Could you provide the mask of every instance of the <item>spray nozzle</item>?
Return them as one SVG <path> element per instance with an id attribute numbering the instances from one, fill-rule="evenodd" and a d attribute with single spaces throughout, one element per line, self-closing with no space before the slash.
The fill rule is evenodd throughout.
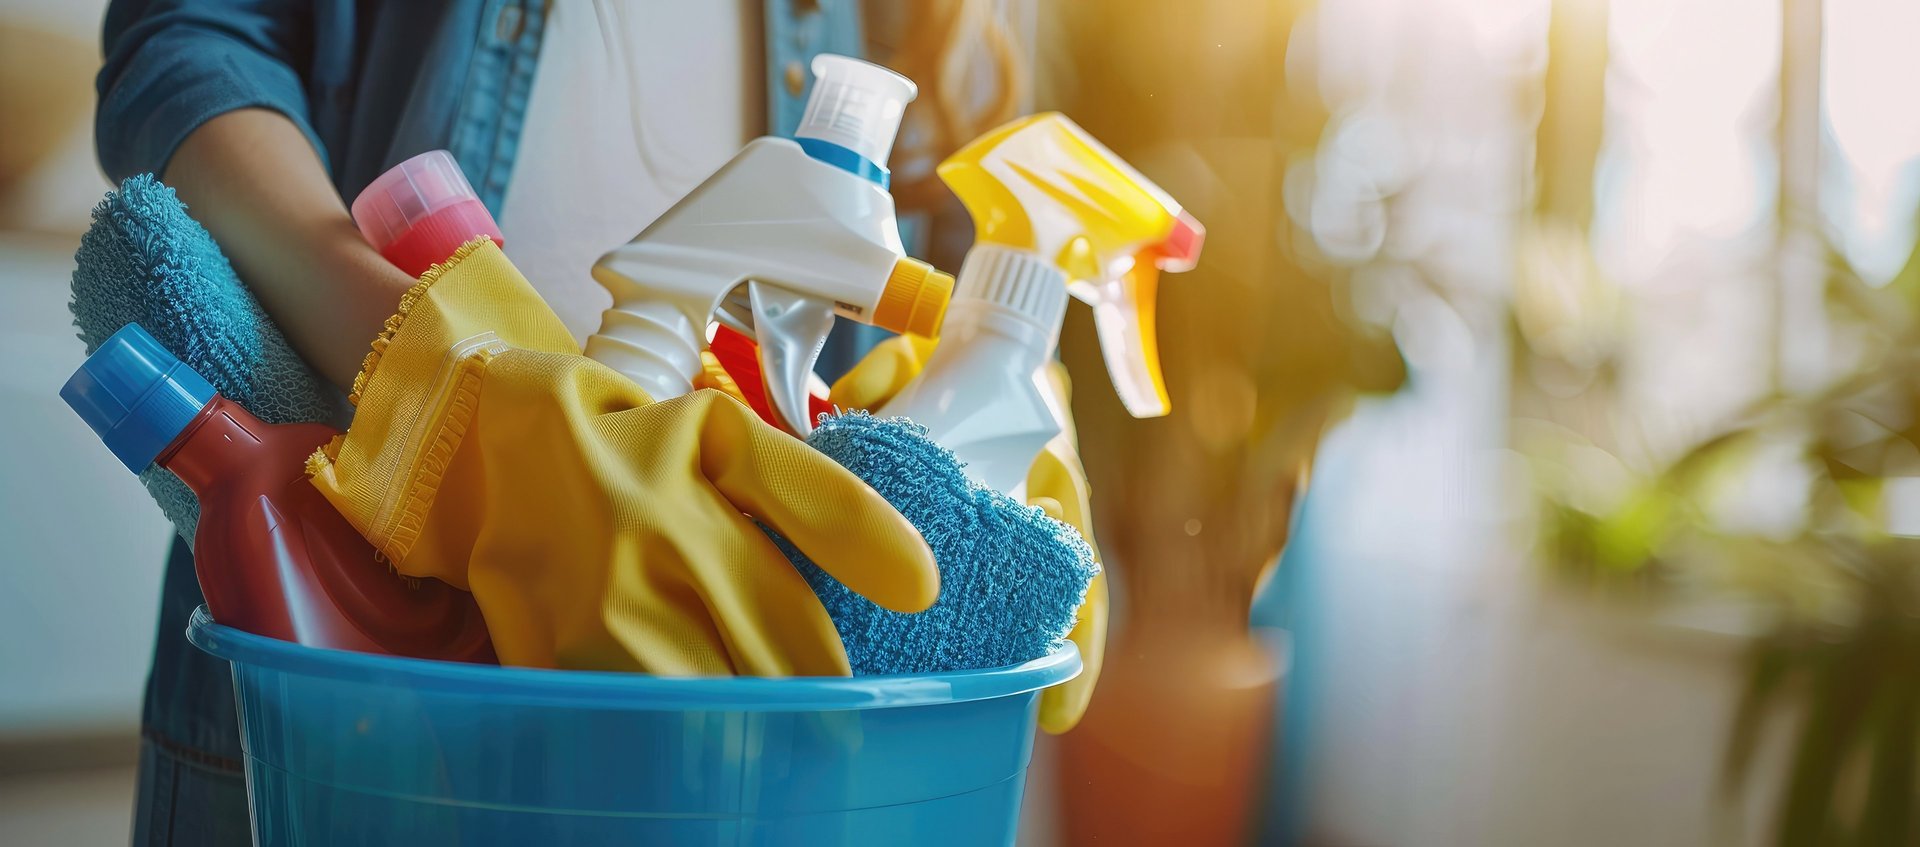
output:
<path id="1" fill-rule="evenodd" d="M 820 54 L 811 61 L 815 82 L 795 137 L 809 155 L 875 181 L 884 188 L 887 182 L 886 165 L 906 107 L 917 95 L 917 86 L 908 78 L 876 64 L 833 54 Z M 752 280 L 747 287 L 748 313 L 772 407 L 792 431 L 804 435 L 810 431 L 808 379 L 835 316 L 832 303 Z M 952 278 L 924 264 L 903 256 L 897 260 L 871 316 L 873 324 L 899 332 L 931 333 L 937 328 L 952 288 Z"/>
<path id="2" fill-rule="evenodd" d="M 1066 272 L 1070 294 L 1092 306 L 1104 356 L 1118 394 L 1132 415 L 1143 418 L 1167 414 L 1170 408 L 1158 357 L 1154 306 L 1159 273 L 1186 271 L 1195 265 L 1204 239 L 1204 227 L 1167 194 L 1061 114 L 1046 113 L 1017 120 L 981 136 L 941 164 L 938 172 L 967 208 L 976 225 L 976 241 L 1032 251 Z"/>
<path id="3" fill-rule="evenodd" d="M 587 340 L 584 353 L 628 376 L 658 399 L 690 392 L 703 367 L 701 331 L 715 319 L 755 341 L 772 415 L 798 435 L 809 433 L 811 369 L 837 315 L 899 331 L 931 334 L 938 329 L 954 283 L 950 277 L 904 255 L 891 196 L 886 193 L 884 167 L 906 104 L 918 93 L 910 80 L 882 67 L 845 57 L 824 55 L 813 60 L 817 79 L 795 139 L 756 139 L 627 244 L 601 257 L 592 273 L 614 298 L 599 331 Z"/>
<path id="4" fill-rule="evenodd" d="M 1142 258 L 1150 260 L 1159 270 L 1167 272 L 1184 272 L 1192 269 L 1197 263 L 1205 237 L 1205 228 L 1198 221 L 1185 211 L 1181 211 L 1175 219 L 1173 228 L 1162 241 L 1147 248 Z"/>
<path id="5" fill-rule="evenodd" d="M 821 54 L 813 59 L 814 86 L 795 136 L 800 139 L 818 139 L 847 149 L 884 169 L 900 126 L 905 106 L 917 97 L 917 86 L 908 78 L 878 65 L 839 55 Z"/>

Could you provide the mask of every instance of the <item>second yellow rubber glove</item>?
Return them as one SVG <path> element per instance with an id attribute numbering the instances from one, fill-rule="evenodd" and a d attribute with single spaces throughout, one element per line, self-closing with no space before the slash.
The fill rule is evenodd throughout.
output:
<path id="1" fill-rule="evenodd" d="M 832 460 L 762 422 L 744 405 L 712 389 L 656 404 L 627 378 L 582 356 L 567 330 L 492 242 L 481 242 L 427 276 L 406 296 L 355 386 L 354 424 L 310 461 L 314 483 L 403 575 L 434 577 L 474 592 L 503 664 L 680 675 L 847 675 L 850 667 L 836 629 L 807 583 L 754 521 L 769 525 L 851 589 L 892 610 L 924 610 L 938 595 L 938 571 L 919 533 L 872 489 Z"/>
<path id="2" fill-rule="evenodd" d="M 1054 735 L 1071 730 L 1084 714 L 1101 672 L 1108 619 L 1107 589 L 1104 572 L 1093 579 L 1069 637 L 1077 645 L 1083 660 L 1083 672 L 1071 681 L 1043 691 L 1039 713 L 1040 726 Z M 1036 458 L 1026 481 L 1029 503 L 1042 508 L 1051 516 L 1075 527 L 1099 559 L 1091 524 L 1090 491 L 1078 453 L 1071 419 Z M 905 334 L 881 343 L 831 387 L 830 401 L 839 408 L 871 410 L 883 405 L 918 375 L 938 342 Z M 1070 383 L 1064 368 L 1056 362 L 1047 367 L 1048 386 L 1055 392 L 1060 408 L 1069 408 Z"/>

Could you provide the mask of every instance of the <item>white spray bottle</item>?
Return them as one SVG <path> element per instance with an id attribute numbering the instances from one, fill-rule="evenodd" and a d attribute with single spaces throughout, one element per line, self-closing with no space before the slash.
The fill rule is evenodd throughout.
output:
<path id="1" fill-rule="evenodd" d="M 918 93 L 911 80 L 879 66 L 842 56 L 820 55 L 812 61 L 816 82 L 795 139 L 764 137 L 755 140 L 626 245 L 601 258 L 592 272 L 615 301 L 584 348 L 587 355 L 629 376 L 658 401 L 688 393 L 700 372 L 709 322 L 721 322 L 755 338 L 772 405 L 789 429 L 803 436 L 811 431 L 807 391 L 812 369 L 836 314 L 898 332 L 937 335 L 952 288 L 952 277 L 904 254 L 885 167 L 905 107 Z"/>
<path id="2" fill-rule="evenodd" d="M 1041 368 L 1053 357 L 1069 293 L 1091 304 L 1108 369 L 1123 402 L 1135 417 L 1164 416 L 1170 407 L 1159 364 L 1154 326 L 1154 296 L 1160 271 L 1184 271 L 1195 265 L 1205 230 L 1170 197 L 1061 114 L 1047 113 L 1020 119 L 983 135 L 939 165 L 938 173 L 966 206 L 976 226 L 976 240 L 961 268 L 939 343 L 922 373 L 880 411 L 882 415 L 911 417 L 966 464 L 965 473 L 984 485 L 1009 493 L 1019 490 L 1037 453 L 1061 431 L 1066 410 L 1057 409 Z"/>

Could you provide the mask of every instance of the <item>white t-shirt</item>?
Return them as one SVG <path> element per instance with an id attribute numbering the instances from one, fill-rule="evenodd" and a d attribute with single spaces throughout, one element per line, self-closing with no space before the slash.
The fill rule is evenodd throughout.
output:
<path id="1" fill-rule="evenodd" d="M 758 53 L 759 4 L 750 0 L 700 0 L 696 2 L 621 2 L 617 0 L 555 0 L 550 9 L 520 145 L 499 220 L 510 257 L 580 341 L 596 330 L 610 297 L 590 276 L 591 266 L 605 253 L 627 242 L 762 131 L 764 111 L 756 93 L 764 60 Z"/>

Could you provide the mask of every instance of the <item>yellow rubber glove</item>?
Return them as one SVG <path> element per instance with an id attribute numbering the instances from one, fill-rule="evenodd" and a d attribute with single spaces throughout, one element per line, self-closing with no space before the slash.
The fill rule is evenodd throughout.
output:
<path id="1" fill-rule="evenodd" d="M 1073 680 L 1043 691 L 1039 713 L 1040 726 L 1055 735 L 1073 729 L 1084 713 L 1102 669 L 1108 619 L 1108 596 L 1104 572 L 1093 579 L 1069 637 L 1078 646 L 1083 660 L 1083 672 Z M 1030 505 L 1041 507 L 1050 516 L 1074 526 L 1099 558 L 1091 524 L 1090 491 L 1078 453 L 1071 419 L 1034 460 L 1026 482 Z M 885 404 L 919 373 L 938 342 L 905 334 L 881 343 L 831 388 L 830 399 L 839 408 L 872 410 Z M 1069 408 L 1070 383 L 1065 368 L 1056 362 L 1047 366 L 1047 381 L 1062 409 Z"/>
<path id="2" fill-rule="evenodd" d="M 502 664 L 684 675 L 847 675 L 850 667 L 836 629 L 811 589 L 754 519 L 775 529 L 850 588 L 887 608 L 910 613 L 928 607 L 938 595 L 938 571 L 918 532 L 867 485 L 830 459 L 762 422 L 746 406 L 712 389 L 656 404 L 630 380 L 581 355 L 570 334 L 492 242 L 480 242 L 426 276 L 404 299 L 355 384 L 353 425 L 310 460 L 313 482 L 402 574 L 434 577 L 474 592 Z"/>

